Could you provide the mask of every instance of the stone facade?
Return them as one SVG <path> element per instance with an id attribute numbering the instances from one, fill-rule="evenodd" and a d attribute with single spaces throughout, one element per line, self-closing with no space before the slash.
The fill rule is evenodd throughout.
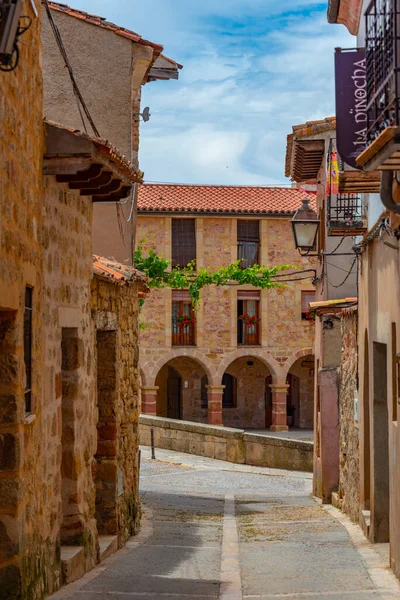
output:
<path id="1" fill-rule="evenodd" d="M 342 353 L 340 379 L 340 418 L 339 422 L 340 440 L 340 467 L 338 497 L 341 508 L 355 521 L 359 521 L 360 501 L 360 477 L 359 454 L 359 431 L 358 420 L 354 407 L 358 366 L 357 345 L 357 312 L 349 309 L 342 317 Z"/>
<path id="2" fill-rule="evenodd" d="M 29 285 L 33 290 L 32 339 L 32 376 L 31 387 L 32 405 L 40 410 L 43 356 L 40 324 L 43 310 L 42 297 L 42 261 L 41 230 L 43 197 L 42 190 L 42 160 L 44 145 L 42 121 L 42 100 L 43 96 L 40 49 L 40 19 L 36 18 L 32 7 L 28 2 L 23 11 L 32 18 L 32 26 L 24 35 L 20 45 L 20 64 L 13 73 L 0 72 L 0 296 L 0 598 L 10 600 L 23 596 L 33 598 L 44 589 L 45 563 L 51 565 L 49 544 L 42 544 L 40 530 L 46 519 L 41 512 L 40 490 L 34 482 L 36 473 L 40 473 L 40 461 L 36 462 L 35 457 L 42 431 L 41 425 L 25 417 L 25 404 L 24 393 L 26 385 L 23 338 L 25 289 Z M 37 522 L 32 528 L 34 508 L 38 505 Z M 39 8 L 38 0 L 33 3 Z"/>
<path id="3" fill-rule="evenodd" d="M 201 301 L 196 316 L 196 341 L 194 346 L 172 346 L 172 293 L 170 289 L 153 290 L 147 297 L 140 316 L 143 326 L 140 335 L 141 354 L 142 398 L 148 410 L 165 417 L 168 412 L 167 402 L 168 368 L 173 367 L 181 378 L 181 417 L 188 420 L 210 423 L 210 412 L 204 399 L 213 396 L 220 404 L 222 391 L 222 379 L 225 373 L 236 377 L 236 405 L 219 411 L 218 423 L 237 427 L 264 428 L 279 419 L 278 427 L 286 428 L 286 399 L 288 388 L 271 388 L 275 408 L 280 401 L 279 417 L 273 416 L 272 406 L 268 406 L 269 385 L 285 386 L 289 372 L 300 377 L 302 405 L 298 426 L 312 428 L 312 403 L 313 371 L 301 367 L 302 360 L 313 355 L 314 323 L 301 319 L 301 291 L 314 289 L 309 280 L 289 283 L 285 288 L 260 291 L 260 345 L 238 346 L 237 335 L 237 290 L 248 290 L 251 286 L 210 286 L 201 290 Z M 196 259 L 198 266 L 213 269 L 227 265 L 237 260 L 237 219 L 234 215 L 196 216 Z M 289 218 L 268 218 L 264 216 L 259 218 L 261 263 L 267 265 L 290 264 L 300 268 L 310 268 L 310 259 L 301 258 L 294 249 Z M 137 239 L 144 240 L 144 252 L 152 249 L 167 259 L 171 258 L 172 218 L 182 216 L 178 213 L 170 215 L 159 215 L 139 212 Z"/>

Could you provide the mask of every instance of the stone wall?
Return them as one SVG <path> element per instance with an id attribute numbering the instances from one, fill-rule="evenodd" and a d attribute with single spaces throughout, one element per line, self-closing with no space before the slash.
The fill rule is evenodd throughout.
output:
<path id="1" fill-rule="evenodd" d="M 199 455 L 240 464 L 246 464 L 281 469 L 312 472 L 312 464 L 313 446 L 312 442 L 283 439 L 247 433 L 242 430 L 163 418 L 140 415 L 139 422 L 140 443 L 147 446 L 151 446 L 151 428 L 154 432 L 155 447 Z"/>
<path id="2" fill-rule="evenodd" d="M 221 385 L 223 375 L 239 357 L 243 359 L 243 364 L 255 358 L 262 362 L 254 369 L 243 374 L 238 384 L 238 407 L 224 410 L 225 425 L 260 428 L 265 426 L 265 377 L 271 375 L 274 383 L 285 384 L 287 375 L 299 356 L 313 354 L 314 323 L 301 320 L 301 291 L 314 289 L 309 281 L 298 281 L 284 288 L 260 291 L 260 344 L 256 346 L 239 346 L 237 340 L 237 291 L 251 286 L 206 287 L 201 292 L 201 300 L 196 316 L 196 346 L 172 347 L 171 330 L 171 289 L 152 290 L 146 299 L 140 318 L 144 325 L 140 335 L 141 355 L 140 362 L 144 386 L 154 386 L 160 370 L 167 363 L 178 358 L 177 365 L 184 356 L 195 362 L 192 381 L 185 371 L 189 387 L 182 390 L 184 418 L 204 422 L 208 415 L 200 405 L 199 372 L 207 376 L 209 385 Z M 231 263 L 237 259 L 237 218 L 222 215 L 213 217 L 196 216 L 196 252 L 198 266 L 214 269 Z M 261 241 L 261 261 L 266 265 L 291 264 L 303 268 L 310 268 L 312 260 L 300 257 L 294 249 L 289 219 L 259 218 Z M 153 250 L 165 258 L 171 258 L 171 216 L 139 214 L 137 240 L 144 240 L 144 251 Z M 306 379 L 306 390 L 302 395 L 306 404 L 300 424 L 305 427 L 312 427 L 312 404 L 309 399 L 311 387 L 307 370 L 299 374 Z"/>
<path id="3" fill-rule="evenodd" d="M 139 384 L 138 361 L 139 354 L 138 337 L 138 292 L 141 288 L 139 283 L 132 282 L 122 285 L 105 281 L 96 275 L 92 281 L 91 308 L 95 326 L 97 330 L 97 400 L 99 409 L 98 442 L 96 456 L 97 520 L 102 522 L 102 534 L 118 534 L 120 545 L 136 532 L 140 517 L 138 469 L 138 404 Z M 103 502 L 104 511 L 99 510 L 99 502 Z M 106 514 L 111 508 L 111 514 Z"/>
<path id="4" fill-rule="evenodd" d="M 38 535 L 43 518 L 38 514 L 38 525 L 32 528 L 32 495 L 35 501 L 39 496 L 38 486 L 32 487 L 33 475 L 41 469 L 35 462 L 35 455 L 41 439 L 41 428 L 32 416 L 26 418 L 24 394 L 26 380 L 24 362 L 23 331 L 25 286 L 33 287 L 32 327 L 33 331 L 32 358 L 32 411 L 40 411 L 42 382 L 42 339 L 39 333 L 42 310 L 42 249 L 40 244 L 42 213 L 42 161 L 44 142 L 42 119 L 42 84 L 40 30 L 40 18 L 36 18 L 31 3 L 25 3 L 23 12 L 32 18 L 32 26 L 19 41 L 20 61 L 16 71 L 9 73 L 0 71 L 0 349 L 0 598 L 10 600 L 21 597 L 34 599 L 44 586 L 39 577 L 45 572 L 45 562 L 50 565 L 48 545 Z M 34 4 L 39 10 L 40 1 L 34 0 Z"/>
<path id="5" fill-rule="evenodd" d="M 339 426 L 340 444 L 340 468 L 338 496 L 342 508 L 354 521 L 358 522 L 360 507 L 360 481 L 359 450 L 359 429 L 358 422 L 355 418 L 354 400 L 356 392 L 357 368 L 357 312 L 348 312 L 342 316 L 342 354 L 340 378 L 340 422 Z"/>

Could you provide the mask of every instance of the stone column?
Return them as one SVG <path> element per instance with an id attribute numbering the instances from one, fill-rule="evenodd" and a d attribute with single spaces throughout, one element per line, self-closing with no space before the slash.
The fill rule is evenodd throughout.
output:
<path id="1" fill-rule="evenodd" d="M 159 388 L 158 386 L 142 386 L 141 389 L 142 414 L 144 414 L 152 416 L 156 416 L 157 412 L 157 392 Z"/>
<path id="2" fill-rule="evenodd" d="M 214 425 L 223 425 L 222 414 L 222 403 L 223 391 L 226 387 L 223 385 L 206 385 L 208 392 L 208 423 Z"/>
<path id="3" fill-rule="evenodd" d="M 270 429 L 275 432 L 284 431 L 288 431 L 287 420 L 287 393 L 289 388 L 289 384 L 269 384 L 272 391 L 272 424 Z"/>

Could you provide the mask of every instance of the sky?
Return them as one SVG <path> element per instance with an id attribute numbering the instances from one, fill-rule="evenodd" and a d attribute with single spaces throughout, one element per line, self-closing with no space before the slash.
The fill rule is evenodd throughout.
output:
<path id="1" fill-rule="evenodd" d="M 119 25 L 136 31 L 146 39 L 162 44 L 166 55 L 183 65 L 178 80 L 154 82 L 144 85 L 141 107 L 150 106 L 151 118 L 140 126 L 140 167 L 145 173 L 145 181 L 160 182 L 235 185 L 268 185 L 289 183 L 284 174 L 286 139 L 293 125 L 334 115 L 334 94 L 333 61 L 335 47 L 354 47 L 355 40 L 342 25 L 328 25 L 326 18 L 327 1 L 309 0 L 92 0 L 69 0 L 73 7 L 103 16 Z"/>

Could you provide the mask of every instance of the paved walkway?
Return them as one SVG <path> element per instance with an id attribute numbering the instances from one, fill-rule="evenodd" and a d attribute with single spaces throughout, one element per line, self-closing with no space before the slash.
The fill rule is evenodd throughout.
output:
<path id="1" fill-rule="evenodd" d="M 326 510 L 311 498 L 311 475 L 239 465 L 157 449 L 157 460 L 151 462 L 149 448 L 142 451 L 141 491 L 146 514 L 141 533 L 122 550 L 77 582 L 59 591 L 53 598 L 72 598 L 76 600 L 140 600 L 183 600 L 190 598 L 201 600 L 275 600 L 279 598 L 309 600 L 363 600 L 400 598 L 400 587 L 394 577 L 385 567 L 380 556 L 364 538 L 359 529 L 333 508 Z"/>

